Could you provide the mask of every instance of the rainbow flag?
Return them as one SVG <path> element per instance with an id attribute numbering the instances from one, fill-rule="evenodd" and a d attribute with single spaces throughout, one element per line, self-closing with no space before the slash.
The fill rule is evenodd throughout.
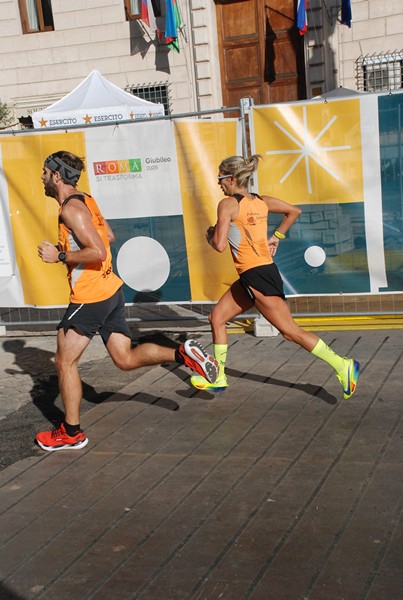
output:
<path id="1" fill-rule="evenodd" d="M 166 43 L 169 48 L 179 53 L 179 49 L 178 30 L 182 25 L 177 0 L 166 0 L 166 26 L 165 33 Z"/>

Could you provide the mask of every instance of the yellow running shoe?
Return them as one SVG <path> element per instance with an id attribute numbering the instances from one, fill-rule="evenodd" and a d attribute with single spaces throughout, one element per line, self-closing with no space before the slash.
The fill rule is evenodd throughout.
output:
<path id="1" fill-rule="evenodd" d="M 336 375 L 343 388 L 343 397 L 345 400 L 350 398 L 356 390 L 357 381 L 359 376 L 360 370 L 360 366 L 359 362 L 353 359 L 343 358 L 344 366 L 342 370 L 337 372 Z"/>
<path id="2" fill-rule="evenodd" d="M 214 392 L 224 392 L 228 385 L 226 374 L 222 374 L 224 375 L 219 376 L 214 383 L 209 383 L 203 376 L 195 375 L 191 376 L 190 380 L 192 385 L 199 390 Z"/>

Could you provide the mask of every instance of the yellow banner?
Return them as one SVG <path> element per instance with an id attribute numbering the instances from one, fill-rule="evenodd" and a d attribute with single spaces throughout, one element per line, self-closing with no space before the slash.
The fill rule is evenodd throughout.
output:
<path id="1" fill-rule="evenodd" d="M 45 264 L 38 256 L 37 248 L 42 239 L 57 244 L 58 238 L 58 204 L 55 199 L 45 196 L 41 178 L 44 159 L 50 154 L 59 150 L 68 150 L 79 156 L 85 156 L 85 145 L 84 132 L 68 132 L 37 135 L 24 135 L 12 137 L 1 140 L 4 172 L 8 183 L 10 217 L 15 253 L 20 273 L 25 303 L 29 305 L 42 306 L 63 305 L 69 302 L 69 293 L 65 266 L 60 263 L 54 264 Z M 79 182 L 83 190 L 89 190 L 88 178 L 84 172 Z"/>
<path id="2" fill-rule="evenodd" d="M 293 204 L 323 204 L 353 202 L 362 202 L 364 198 L 362 169 L 362 149 L 360 119 L 360 102 L 358 98 L 334 102 L 315 102 L 290 104 L 253 108 L 253 129 L 256 153 L 261 154 L 264 159 L 258 170 L 259 191 L 282 199 Z"/>
<path id="3" fill-rule="evenodd" d="M 237 123 L 233 121 L 214 122 L 210 121 L 184 122 L 179 120 L 175 124 L 175 130 L 182 201 L 191 294 L 192 299 L 199 301 L 213 301 L 219 299 L 237 277 L 229 249 L 220 254 L 210 247 L 204 237 L 208 227 L 215 224 L 217 219 L 217 206 L 223 195 L 217 181 L 218 166 L 223 159 L 236 153 L 236 143 Z"/>
<path id="4" fill-rule="evenodd" d="M 24 304 L 38 307 L 67 305 L 70 299 L 65 266 L 60 263 L 52 264 L 43 263 L 38 256 L 37 246 L 43 241 L 58 244 L 58 204 L 56 200 L 45 195 L 41 176 L 45 157 L 59 150 L 67 150 L 85 159 L 89 171 L 83 173 L 79 182 L 79 190 L 95 194 L 97 202 L 108 211 L 108 220 L 112 221 L 118 239 L 113 246 L 115 271 L 119 274 L 117 263 L 122 264 L 126 242 L 133 238 L 138 242 L 146 236 L 156 239 L 167 255 L 165 278 L 162 291 L 153 288 L 148 291 L 159 294 L 160 301 L 178 301 L 211 302 L 217 300 L 237 277 L 229 249 L 220 255 L 207 244 L 205 233 L 208 227 L 216 223 L 217 206 L 223 195 L 217 181 L 218 165 L 227 156 L 236 154 L 238 121 L 229 119 L 224 121 L 177 121 L 173 123 L 174 139 L 171 130 L 172 155 L 165 144 L 162 150 L 161 137 L 156 137 L 150 147 L 144 151 L 131 141 L 129 126 L 122 124 L 117 145 L 114 128 L 63 132 L 31 133 L 5 137 L 0 141 L 2 162 L 7 188 L 14 258 L 17 263 Z M 137 178 L 131 179 L 124 173 L 101 176 L 94 168 L 112 159 L 120 165 L 130 159 L 138 163 Z M 138 273 L 139 266 L 129 255 L 130 271 L 136 283 L 133 288 L 130 277 L 126 282 L 128 295 L 131 299 L 137 293 L 136 286 L 145 284 Z M 179 240 L 178 232 L 170 230 L 172 222 L 180 227 L 184 240 L 177 249 L 170 239 Z M 150 261 L 153 257 L 145 255 L 146 264 Z M 143 182 L 147 183 L 146 192 L 142 191 Z M 148 202 L 141 201 L 146 193 Z"/>

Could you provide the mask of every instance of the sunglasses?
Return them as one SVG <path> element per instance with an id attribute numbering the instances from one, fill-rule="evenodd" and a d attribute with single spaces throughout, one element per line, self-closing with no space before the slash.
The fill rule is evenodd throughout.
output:
<path id="1" fill-rule="evenodd" d="M 219 182 L 224 179 L 227 178 L 232 177 L 232 174 L 228 174 L 230 175 L 222 175 L 217 176 L 217 178 L 218 182 Z"/>

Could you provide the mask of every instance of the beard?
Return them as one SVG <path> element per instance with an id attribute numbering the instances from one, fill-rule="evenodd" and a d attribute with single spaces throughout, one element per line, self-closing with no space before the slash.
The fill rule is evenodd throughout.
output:
<path id="1" fill-rule="evenodd" d="M 53 198 L 57 198 L 57 188 L 55 184 L 50 180 L 48 180 L 45 184 L 44 182 L 44 187 L 45 195 Z"/>

